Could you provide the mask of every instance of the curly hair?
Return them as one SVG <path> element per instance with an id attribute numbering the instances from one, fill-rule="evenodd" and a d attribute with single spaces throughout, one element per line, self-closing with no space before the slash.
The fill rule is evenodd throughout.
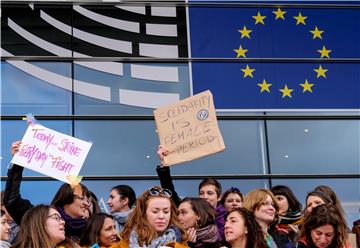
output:
<path id="1" fill-rule="evenodd" d="M 330 247 L 345 247 L 347 240 L 347 229 L 346 225 L 343 221 L 340 211 L 332 204 L 329 204 L 325 204 L 317 206 L 306 216 L 302 224 L 299 234 L 300 239 L 306 238 L 305 239 L 313 248 L 314 244 L 311 237 L 311 231 L 317 228 L 325 225 L 329 225 L 333 226 L 335 234 Z"/>
<path id="2" fill-rule="evenodd" d="M 229 220 L 229 215 L 232 213 L 238 213 L 242 218 L 244 222 L 245 227 L 249 230 L 246 236 L 247 241 L 246 242 L 246 248 L 267 248 L 266 240 L 265 240 L 263 231 L 262 229 L 256 220 L 252 212 L 248 210 L 245 208 L 238 208 L 228 213 L 227 217 L 226 218 L 226 222 L 230 221 Z"/>
<path id="3" fill-rule="evenodd" d="M 146 217 L 146 212 L 148 205 L 149 200 L 155 198 L 165 198 L 169 200 L 171 205 L 171 214 L 169 224 L 169 226 L 176 226 L 180 231 L 184 241 L 187 237 L 187 234 L 181 227 L 177 219 L 178 211 L 176 206 L 170 197 L 162 194 L 154 195 L 151 194 L 150 190 L 146 190 L 137 200 L 136 205 L 133 211 L 130 215 L 128 220 L 124 227 L 123 231 L 120 235 L 124 241 L 128 242 L 130 238 L 131 231 L 135 230 L 138 236 L 138 240 L 139 244 L 150 245 L 151 241 L 158 237 L 158 234 L 154 228 L 149 223 Z M 161 187 L 156 186 L 155 188 L 160 192 L 163 190 Z"/>

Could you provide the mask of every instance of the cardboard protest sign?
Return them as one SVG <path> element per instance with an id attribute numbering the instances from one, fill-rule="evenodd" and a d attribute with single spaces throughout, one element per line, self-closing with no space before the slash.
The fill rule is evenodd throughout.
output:
<path id="1" fill-rule="evenodd" d="M 22 140 L 22 144 L 18 151 L 14 156 L 11 162 L 60 180 L 71 184 L 74 177 L 78 176 L 79 172 L 92 145 L 93 144 L 50 129 L 38 124 L 33 124 L 28 126 L 27 130 Z"/>
<path id="2" fill-rule="evenodd" d="M 177 102 L 173 104 L 156 109 L 154 114 L 160 141 L 160 144 L 165 146 L 169 150 L 169 154 L 165 156 L 164 163 L 167 165 L 172 165 L 192 160 L 208 155 L 223 151 L 225 147 L 218 125 L 212 95 L 210 91 L 206 91 L 201 93 Z"/>

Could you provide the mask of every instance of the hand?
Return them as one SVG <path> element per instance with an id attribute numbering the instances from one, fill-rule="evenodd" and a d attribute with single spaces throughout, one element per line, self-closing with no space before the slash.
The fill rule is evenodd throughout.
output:
<path id="1" fill-rule="evenodd" d="M 13 143 L 12 142 L 11 151 L 11 155 L 14 156 L 16 152 L 18 152 L 22 142 L 21 141 L 17 141 Z"/>
<path id="2" fill-rule="evenodd" d="M 195 243 L 196 241 L 196 229 L 192 227 L 192 228 L 187 229 L 187 230 L 189 241 Z"/>
<path id="3" fill-rule="evenodd" d="M 168 155 L 169 151 L 162 145 L 159 145 L 157 152 L 157 154 L 159 157 L 161 162 L 161 166 L 167 166 L 164 163 L 164 157 Z"/>

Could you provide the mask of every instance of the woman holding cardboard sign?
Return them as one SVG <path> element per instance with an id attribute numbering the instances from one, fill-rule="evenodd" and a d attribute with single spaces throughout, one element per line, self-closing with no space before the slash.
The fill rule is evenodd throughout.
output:
<path id="1" fill-rule="evenodd" d="M 221 196 L 221 185 L 216 179 L 210 178 L 205 178 L 199 185 L 199 197 L 205 199 L 215 209 L 216 213 L 216 223 L 218 231 L 218 235 L 219 241 L 222 241 L 224 237 L 224 233 L 225 217 L 227 213 L 223 205 L 219 203 Z M 172 191 L 172 198 L 178 207 L 180 204 L 181 200 L 175 190 L 172 180 L 169 167 L 164 165 L 163 162 L 164 156 L 168 155 L 168 150 L 164 147 L 160 145 L 157 153 L 162 163 L 156 168 L 162 187 L 167 188 Z"/>
<path id="2" fill-rule="evenodd" d="M 89 192 L 85 185 L 79 184 L 73 187 L 68 184 L 63 184 L 56 193 L 51 204 L 56 207 L 57 210 L 65 221 L 66 236 L 77 242 L 86 224 L 86 220 L 84 217 L 89 206 Z M 22 175 L 24 167 L 14 164 L 13 163 L 8 171 L 8 177 L 6 184 L 4 195 L 4 204 L 16 223 L 20 225 L 22 219 L 26 212 L 33 208 L 33 204 L 28 200 L 21 197 L 20 192 L 20 187 L 22 179 Z M 21 141 L 17 141 L 12 144 L 11 151 L 13 157 L 16 152 L 18 152 L 21 145 Z"/>

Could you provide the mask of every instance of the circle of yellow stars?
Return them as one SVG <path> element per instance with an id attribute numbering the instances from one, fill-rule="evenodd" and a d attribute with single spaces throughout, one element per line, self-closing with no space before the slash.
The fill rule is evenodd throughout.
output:
<path id="1" fill-rule="evenodd" d="M 315 26 L 312 30 L 308 30 L 312 35 L 312 40 L 318 39 L 322 40 L 324 31 Z M 313 92 L 312 88 L 315 84 L 308 81 L 308 79 L 305 79 L 304 82 L 299 84 L 300 87 L 302 87 L 302 93 Z M 296 89 L 289 88 L 286 83 L 282 88 L 278 89 L 282 94 L 282 98 L 289 97 L 287 98 L 292 98 L 292 92 Z M 238 31 L 241 35 L 240 39 L 251 39 L 251 34 L 253 30 L 249 29 L 244 25 L 241 30 L 240 28 Z M 260 93 L 271 93 L 270 88 L 272 84 L 263 79 L 262 83 L 257 84 L 260 88 Z M 308 17 L 303 15 L 300 11 L 297 16 L 293 16 L 293 19 L 295 19 L 295 25 L 302 25 L 306 26 L 306 21 Z M 256 15 L 252 16 L 255 21 L 254 25 L 265 25 L 265 20 L 267 16 L 262 15 L 259 10 Z M 250 51 L 245 48 L 240 44 L 238 49 L 233 50 L 236 54 L 236 58 L 247 58 L 246 53 Z M 282 10 L 281 8 L 277 8 L 277 10 L 272 12 L 275 16 L 275 20 L 281 21 L 285 21 L 285 16 L 287 12 Z M 322 65 L 318 65 L 320 66 L 312 71 L 316 72 L 316 78 L 326 78 L 326 73 L 328 69 L 322 67 Z M 241 69 L 243 73 L 243 79 L 248 77 L 253 78 L 254 68 L 251 68 L 247 63 L 246 67 Z M 320 58 L 330 58 L 330 54 L 332 50 L 327 49 L 324 44 L 321 49 L 317 50 L 318 53 L 320 53 Z"/>

